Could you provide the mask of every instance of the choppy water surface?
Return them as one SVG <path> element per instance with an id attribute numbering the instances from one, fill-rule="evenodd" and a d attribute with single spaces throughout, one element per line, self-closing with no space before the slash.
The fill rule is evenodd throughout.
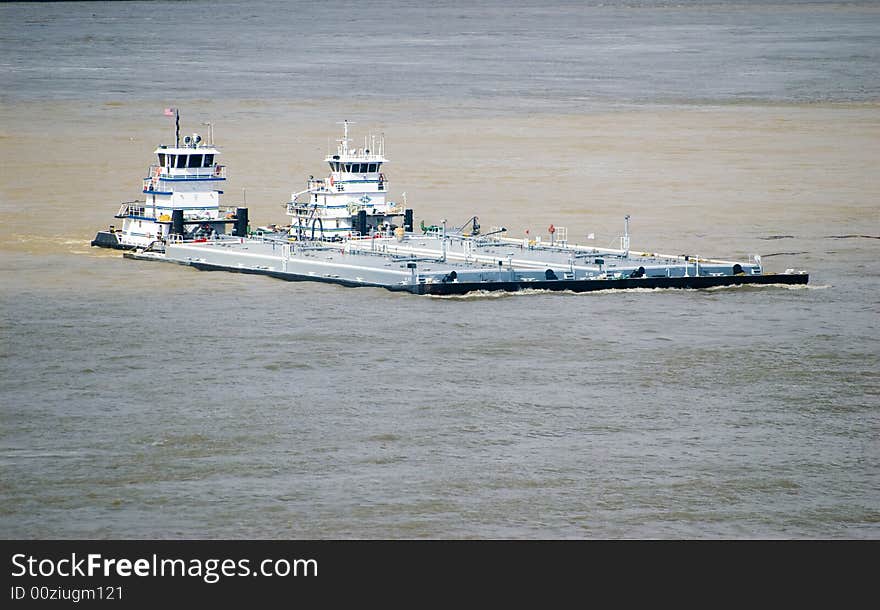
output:
<path id="1" fill-rule="evenodd" d="M 880 6 L 875 2 L 708 2 L 704 0 L 611 2 L 430 2 L 400 0 L 300 2 L 262 0 L 258 2 L 158 2 L 62 3 L 52 6 L 11 5 L 0 7 L 3 54 L 0 87 L 4 99 L 95 99 L 96 95 L 113 99 L 270 98 L 320 99 L 346 97 L 374 102 L 405 97 L 456 110 L 484 104 L 521 111 L 581 107 L 593 102 L 788 101 L 875 101 L 880 93 Z"/>
<path id="2" fill-rule="evenodd" d="M 187 10 L 216 12 L 210 20 L 180 21 L 176 3 L 12 4 L 0 7 L 0 137 L 0 448 L 0 535 L 9 538 L 357 538 L 880 537 L 880 270 L 880 184 L 874 167 L 879 147 L 876 4 L 650 3 L 533 5 L 380 3 L 346 21 L 362 4 L 186 3 Z M 393 194 L 407 190 L 418 219 L 465 218 L 477 212 L 516 231 L 557 222 L 578 235 L 596 231 L 603 246 L 614 239 L 624 213 L 632 213 L 637 247 L 736 258 L 760 252 L 768 269 L 807 268 L 811 286 L 512 295 L 427 298 L 133 262 L 86 244 L 137 187 L 154 145 L 168 133 L 160 107 L 180 101 L 185 120 L 215 119 L 231 174 L 226 200 L 240 201 L 244 187 L 256 222 L 283 221 L 280 202 L 319 166 L 336 121 L 347 116 L 388 132 Z M 166 49 L 185 40 L 193 45 L 187 54 Z M 346 22 L 346 36 L 329 36 Z"/>

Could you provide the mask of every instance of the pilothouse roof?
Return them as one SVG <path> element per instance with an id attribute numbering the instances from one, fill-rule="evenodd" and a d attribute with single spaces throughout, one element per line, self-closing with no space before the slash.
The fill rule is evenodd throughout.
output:
<path id="1" fill-rule="evenodd" d="M 155 155 L 159 153 L 174 154 L 220 154 L 213 142 L 213 130 L 212 128 L 211 139 L 210 143 L 204 142 L 202 136 L 196 133 L 182 137 L 183 143 L 182 147 L 180 144 L 181 139 L 178 131 L 177 135 L 177 145 L 173 146 L 161 145 L 154 151 Z"/>
<path id="2" fill-rule="evenodd" d="M 221 154 L 219 149 L 213 145 L 185 146 L 180 146 L 180 147 L 160 145 L 154 152 L 154 154 L 162 153 L 169 154 Z"/>
<path id="3" fill-rule="evenodd" d="M 364 146 L 360 148 L 350 146 L 352 141 L 349 137 L 348 131 L 349 125 L 355 124 L 347 120 L 340 122 L 343 126 L 344 130 L 343 138 L 337 140 L 338 145 L 336 154 L 328 155 L 324 160 L 328 162 L 340 161 L 345 162 L 359 162 L 386 163 L 387 159 L 384 156 L 384 135 L 377 137 L 374 133 L 364 137 Z"/>

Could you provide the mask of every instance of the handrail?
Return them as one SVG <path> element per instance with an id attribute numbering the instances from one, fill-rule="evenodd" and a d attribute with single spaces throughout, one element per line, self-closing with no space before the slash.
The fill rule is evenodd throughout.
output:
<path id="1" fill-rule="evenodd" d="M 207 167 L 185 168 L 170 168 L 154 164 L 149 166 L 149 176 L 147 180 L 155 178 L 173 180 L 192 180 L 210 178 L 227 178 L 227 166 L 218 164 Z M 193 171 L 196 173 L 170 173 L 174 170 L 182 170 Z"/>
<path id="2" fill-rule="evenodd" d="M 135 201 L 130 202 L 125 202 L 120 204 L 120 208 L 115 217 L 144 216 L 147 208 L 145 202 Z"/>

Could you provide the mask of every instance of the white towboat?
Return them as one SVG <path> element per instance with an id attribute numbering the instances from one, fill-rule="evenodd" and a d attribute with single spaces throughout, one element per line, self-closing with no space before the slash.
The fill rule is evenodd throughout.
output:
<path id="1" fill-rule="evenodd" d="M 384 137 L 369 136 L 364 138 L 364 147 L 352 147 L 349 137 L 350 122 L 343 120 L 344 135 L 338 142 L 337 152 L 324 158 L 330 169 L 328 176 L 322 180 L 309 176 L 307 189 L 292 194 L 291 200 L 287 205 L 287 214 L 292 217 L 290 235 L 300 241 L 317 239 L 336 241 L 354 236 L 362 236 L 388 229 L 392 224 L 399 223 L 412 230 L 412 215 L 406 216 L 406 209 L 387 199 L 388 181 L 383 172 L 383 165 L 388 162 L 384 155 L 385 146 Z"/>
<path id="2" fill-rule="evenodd" d="M 155 163 L 150 165 L 142 183 L 143 198 L 122 203 L 115 217 L 123 222 L 121 228 L 111 225 L 108 230 L 98 232 L 91 245 L 127 250 L 138 248 L 152 248 L 161 250 L 167 237 L 172 234 L 188 240 L 206 239 L 212 235 L 225 235 L 227 226 L 239 221 L 235 210 L 222 208 L 220 202 L 223 192 L 222 187 L 227 177 L 226 167 L 217 161 L 221 153 L 213 142 L 205 143 L 199 134 L 184 136 L 182 146 L 179 129 L 179 112 L 168 109 L 165 114 L 174 113 L 176 142 L 174 146 L 161 145 L 154 151 Z M 246 214 L 239 225 L 247 226 Z M 235 231 L 243 235 L 245 231 Z"/>

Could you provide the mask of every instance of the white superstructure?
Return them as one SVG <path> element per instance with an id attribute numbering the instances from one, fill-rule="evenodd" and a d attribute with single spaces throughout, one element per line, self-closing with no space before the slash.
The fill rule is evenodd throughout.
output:
<path id="1" fill-rule="evenodd" d="M 123 203 L 116 217 L 124 219 L 119 243 L 144 248 L 153 242 L 167 237 L 171 230 L 172 213 L 176 210 L 182 210 L 184 223 L 190 233 L 198 234 L 200 230 L 207 236 L 218 228 L 212 221 L 224 220 L 221 215 L 220 200 L 223 192 L 220 187 L 226 179 L 226 168 L 217 162 L 220 152 L 213 144 L 203 145 L 198 133 L 184 138 L 184 146 L 161 146 L 154 151 L 157 162 L 149 167 L 149 175 L 143 180 L 143 192 L 146 200 Z"/>
<path id="2" fill-rule="evenodd" d="M 411 213 L 404 220 L 405 208 L 390 201 L 387 196 L 389 184 L 382 168 L 388 161 L 384 155 L 385 149 L 384 137 L 366 136 L 363 147 L 352 147 L 349 132 L 350 121 L 343 121 L 344 136 L 338 141 L 336 154 L 330 154 L 325 158 L 330 170 L 326 178 L 318 179 L 310 176 L 306 190 L 293 193 L 287 206 L 287 214 L 292 217 L 290 236 L 298 240 L 322 240 L 385 234 L 398 226 L 393 223 L 408 220 L 411 229 Z"/>
<path id="3" fill-rule="evenodd" d="M 179 127 L 179 112 L 168 108 L 165 115 L 175 117 L 175 146 L 161 145 L 154 150 L 154 160 L 142 182 L 143 198 L 122 203 L 115 217 L 123 222 L 121 228 L 111 224 L 108 231 L 99 231 L 91 245 L 121 249 L 150 248 L 161 249 L 169 238 L 187 241 L 203 239 L 216 235 L 225 234 L 227 225 L 236 223 L 239 213 L 241 220 L 239 230 L 243 235 L 246 230 L 246 211 L 221 208 L 222 187 L 227 177 L 226 167 L 218 162 L 220 151 L 212 141 L 207 144 L 199 134 L 184 137 L 181 142 Z"/>

